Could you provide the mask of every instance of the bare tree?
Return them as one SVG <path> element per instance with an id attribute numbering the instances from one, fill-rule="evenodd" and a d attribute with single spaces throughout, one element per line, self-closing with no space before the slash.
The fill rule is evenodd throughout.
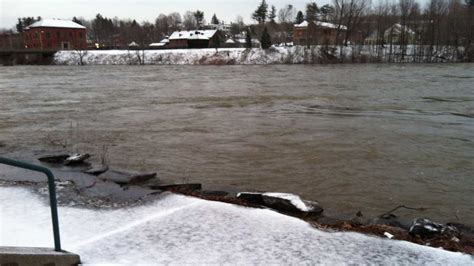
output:
<path id="1" fill-rule="evenodd" d="M 245 24 L 242 16 L 237 16 L 235 22 L 231 23 L 231 28 L 230 30 L 232 35 L 234 35 L 234 36 L 241 33 L 245 30 Z"/>
<path id="2" fill-rule="evenodd" d="M 401 51 L 401 58 L 403 61 L 406 54 L 406 52 L 408 41 L 408 35 L 411 34 L 410 30 L 408 27 L 408 19 L 410 16 L 413 9 L 414 4 L 414 0 L 399 0 L 400 20 L 400 36 L 399 43 Z"/>
<path id="3" fill-rule="evenodd" d="M 197 29 L 198 25 L 198 23 L 194 14 L 194 12 L 188 11 L 187 10 L 183 17 L 183 25 L 186 30 L 190 30 Z"/>
<path id="4" fill-rule="evenodd" d="M 74 52 L 74 54 L 77 59 L 78 66 L 79 65 L 85 65 L 84 61 L 84 57 L 88 54 L 88 52 L 87 50 L 79 49 L 75 49 Z"/>
<path id="5" fill-rule="evenodd" d="M 427 18 L 429 22 L 429 27 L 427 31 L 428 38 L 429 42 L 429 61 L 433 60 L 433 55 L 437 52 L 440 47 L 441 35 L 441 23 L 447 11 L 447 0 L 431 0 L 428 4 L 425 12 Z"/>
<path id="6" fill-rule="evenodd" d="M 173 12 L 168 15 L 168 24 L 170 28 L 168 34 L 174 31 L 180 30 L 183 22 L 183 20 L 181 16 L 178 12 Z"/>
<path id="7" fill-rule="evenodd" d="M 287 5 L 279 10 L 278 14 L 278 18 L 279 22 L 284 23 L 290 23 L 294 22 L 296 15 L 296 9 L 290 4 Z"/>
<path id="8" fill-rule="evenodd" d="M 166 35 L 170 34 L 170 26 L 168 16 L 167 16 L 164 14 L 160 14 L 155 21 L 155 25 L 157 32 L 162 36 L 160 37 L 164 37 L 164 35 Z"/>

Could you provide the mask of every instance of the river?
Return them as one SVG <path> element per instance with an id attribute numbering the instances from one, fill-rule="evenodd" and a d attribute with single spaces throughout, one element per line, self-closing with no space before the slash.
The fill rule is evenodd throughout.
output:
<path id="1" fill-rule="evenodd" d="M 191 66 L 30 66 L 0 67 L 0 150 L 2 154 L 30 156 L 60 150 L 63 144 L 68 150 L 94 153 L 96 162 L 105 155 L 112 167 L 133 170 L 157 171 L 159 177 L 178 182 L 201 182 L 206 189 L 260 190 L 297 193 L 306 199 L 317 200 L 328 210 L 353 214 L 360 210 L 367 216 L 377 215 L 399 205 L 428 208 L 425 212 L 401 211 L 407 217 L 425 216 L 443 222 L 459 220 L 468 224 L 474 223 L 474 64 L 419 64 L 401 65 L 354 64 L 346 65 Z"/>

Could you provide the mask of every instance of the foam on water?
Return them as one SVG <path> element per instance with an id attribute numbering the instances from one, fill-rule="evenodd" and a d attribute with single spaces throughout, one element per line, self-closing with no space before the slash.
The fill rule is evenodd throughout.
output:
<path id="1" fill-rule="evenodd" d="M 270 263 L 287 264 L 346 264 L 350 263 L 363 264 L 371 263 L 382 264 L 405 264 L 474 265 L 472 256 L 416 245 L 408 242 L 387 240 L 354 233 L 328 233 L 313 228 L 303 221 L 268 210 L 246 208 L 218 202 L 213 202 L 176 195 L 170 195 L 144 206 L 115 210 L 81 209 L 69 207 L 59 207 L 61 233 L 63 249 L 79 254 L 84 263 L 113 263 L 128 264 L 147 263 L 160 264 L 164 263 L 179 264 L 187 263 L 238 264 L 266 264 Z M 24 188 L 0 187 L 0 245 L 19 246 L 53 246 L 49 207 L 43 199 Z"/>

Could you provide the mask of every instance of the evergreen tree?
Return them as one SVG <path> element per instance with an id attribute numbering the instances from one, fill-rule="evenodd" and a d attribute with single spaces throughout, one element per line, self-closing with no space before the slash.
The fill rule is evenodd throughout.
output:
<path id="1" fill-rule="evenodd" d="M 28 17 L 18 18 L 18 22 L 15 26 L 17 31 L 20 33 L 24 31 L 24 27 L 25 28 L 34 23 L 41 20 L 41 18 L 39 15 L 36 19 L 33 17 Z"/>
<path id="2" fill-rule="evenodd" d="M 211 24 L 217 25 L 217 23 L 218 25 L 220 21 L 219 20 L 216 16 L 216 14 L 214 14 L 211 20 Z"/>
<path id="3" fill-rule="evenodd" d="M 272 5 L 271 8 L 271 9 L 270 13 L 268 17 L 270 21 L 270 22 L 274 23 L 275 22 L 276 14 L 276 7 Z"/>
<path id="4" fill-rule="evenodd" d="M 306 20 L 311 21 L 315 21 L 317 18 L 317 14 L 319 13 L 319 9 L 316 3 L 314 2 L 310 3 L 309 2 L 306 6 Z"/>
<path id="5" fill-rule="evenodd" d="M 199 10 L 198 9 L 195 13 L 194 11 L 194 16 L 196 21 L 199 28 L 201 28 L 203 23 L 204 23 L 204 12 L 203 12 Z"/>
<path id="6" fill-rule="evenodd" d="M 260 24 L 265 22 L 267 17 L 268 11 L 268 6 L 265 0 L 262 0 L 261 4 L 259 6 L 256 11 L 252 14 L 252 18 L 258 22 Z"/>
<path id="7" fill-rule="evenodd" d="M 246 39 L 245 48 L 252 48 L 252 42 L 250 29 L 247 26 L 246 33 Z"/>
<path id="8" fill-rule="evenodd" d="M 320 10 L 321 12 L 323 22 L 324 21 L 328 21 L 329 17 L 334 13 L 334 9 L 331 5 L 327 4 L 323 6 L 322 6 Z"/>
<path id="9" fill-rule="evenodd" d="M 295 23 L 297 24 L 301 24 L 304 20 L 304 16 L 302 11 L 299 11 L 297 14 Z"/>
<path id="10" fill-rule="evenodd" d="M 264 28 L 261 39 L 261 45 L 262 49 L 269 49 L 271 46 L 272 45 L 270 36 L 268 32 L 267 27 L 264 27 Z"/>
<path id="11" fill-rule="evenodd" d="M 72 20 L 74 22 L 78 24 L 83 25 L 83 22 L 74 16 Z"/>
<path id="12" fill-rule="evenodd" d="M 18 18 L 18 23 L 16 25 L 16 29 L 18 33 L 20 33 L 24 31 L 24 26 L 22 21 L 21 18 Z"/>

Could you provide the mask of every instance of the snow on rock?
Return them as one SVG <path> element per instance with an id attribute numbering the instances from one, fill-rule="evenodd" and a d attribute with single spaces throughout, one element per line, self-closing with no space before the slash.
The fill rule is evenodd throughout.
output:
<path id="1" fill-rule="evenodd" d="M 319 204 L 318 202 L 306 201 L 302 200 L 298 195 L 287 193 L 279 193 L 269 192 L 265 193 L 251 192 L 241 192 L 237 194 L 237 198 L 238 198 L 252 204 L 265 206 L 284 213 L 300 213 L 302 212 L 307 213 L 320 214 L 323 212 L 323 208 Z"/>
<path id="2" fill-rule="evenodd" d="M 446 235 L 455 236 L 459 234 L 458 229 L 457 231 L 456 227 L 444 225 L 430 221 L 430 220 L 422 218 L 418 218 L 413 221 L 413 222 L 409 229 L 409 233 L 413 235 L 418 235 L 422 236 L 427 237 L 445 234 Z"/>
<path id="3" fill-rule="evenodd" d="M 135 264 L 245 264 L 342 264 L 387 264 L 472 265 L 474 261 L 471 256 L 418 245 L 407 242 L 371 237 L 355 233 L 331 233 L 318 230 L 301 220 L 264 209 L 254 209 L 171 194 L 155 201 L 139 207 L 119 209 L 90 209 L 66 207 L 59 207 L 59 217 L 62 243 L 63 249 L 80 254 L 82 262 L 96 264 L 111 263 L 137 265 Z M 42 198 L 26 189 L 17 187 L 0 187 L 0 246 L 52 246 L 53 242 L 49 207 L 46 198 Z"/>
<path id="4" fill-rule="evenodd" d="M 263 194 L 264 198 L 264 202 L 265 201 L 265 197 L 278 198 L 282 199 L 287 200 L 294 206 L 298 209 L 304 212 L 309 212 L 313 210 L 313 207 L 306 204 L 298 195 L 287 193 L 265 193 Z"/>

